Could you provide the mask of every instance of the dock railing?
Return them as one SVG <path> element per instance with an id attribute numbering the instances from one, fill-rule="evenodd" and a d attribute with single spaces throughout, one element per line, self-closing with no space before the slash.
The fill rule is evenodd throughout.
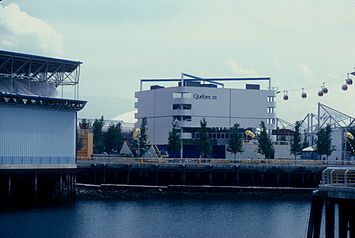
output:
<path id="1" fill-rule="evenodd" d="M 81 158 L 77 160 L 77 164 L 184 164 L 207 165 L 224 165 L 228 166 L 239 165 L 258 165 L 281 166 L 344 166 L 355 167 L 355 161 L 342 161 L 308 160 L 303 160 L 281 159 L 218 159 L 206 158 L 208 159 L 200 158 L 185 158 L 181 159 L 179 158 L 143 158 L 121 157 L 91 157 L 89 158 Z"/>
<path id="2" fill-rule="evenodd" d="M 324 170 L 323 169 L 322 175 L 321 186 L 329 186 L 350 187 L 355 187 L 355 167 L 329 167 Z"/>

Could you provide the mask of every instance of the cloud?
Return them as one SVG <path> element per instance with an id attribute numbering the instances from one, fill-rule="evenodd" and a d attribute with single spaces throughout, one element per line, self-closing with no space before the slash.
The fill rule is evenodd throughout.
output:
<path id="1" fill-rule="evenodd" d="M 52 28 L 43 20 L 30 16 L 25 12 L 21 10 L 17 4 L 12 3 L 6 6 L 0 5 L 0 48 L 8 50 L 20 51 L 55 56 L 61 56 L 63 53 L 63 40 L 61 35 Z"/>
<path id="2" fill-rule="evenodd" d="M 237 76 L 253 77 L 258 75 L 256 71 L 248 69 L 242 68 L 236 61 L 230 60 L 228 60 L 224 63 L 230 68 L 233 73 L 237 74 Z"/>
<path id="3" fill-rule="evenodd" d="M 312 82 L 316 81 L 316 78 L 311 68 L 306 64 L 301 63 L 296 66 L 296 70 L 299 75 L 306 81 L 308 81 Z"/>

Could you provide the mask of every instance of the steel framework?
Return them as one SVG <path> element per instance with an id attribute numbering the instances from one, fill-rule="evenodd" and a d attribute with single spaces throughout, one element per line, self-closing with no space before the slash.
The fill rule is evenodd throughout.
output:
<path id="1" fill-rule="evenodd" d="M 80 76 L 80 66 L 82 62 L 39 56 L 14 52 L 0 50 L 0 79 L 11 79 L 11 93 L 13 93 L 13 88 L 14 80 L 20 80 L 26 82 L 29 88 L 31 87 L 31 82 L 45 82 L 56 87 L 61 86 L 75 86 L 74 93 L 77 99 L 79 91 L 78 85 Z"/>
<path id="2" fill-rule="evenodd" d="M 223 81 L 268 81 L 269 85 L 268 84 L 268 89 L 271 90 L 271 78 L 269 77 L 262 77 L 242 78 L 204 78 L 192 75 L 191 74 L 181 73 L 181 78 L 171 78 L 151 79 L 141 79 L 140 84 L 140 91 L 142 91 L 143 87 L 143 83 L 148 82 L 180 82 L 182 86 L 185 86 L 185 82 L 189 81 L 208 82 L 219 86 L 224 87 L 224 84 L 220 82 Z"/>

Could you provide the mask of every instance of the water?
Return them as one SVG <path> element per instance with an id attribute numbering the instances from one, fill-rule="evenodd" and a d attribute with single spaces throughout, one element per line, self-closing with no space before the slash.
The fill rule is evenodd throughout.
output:
<path id="1" fill-rule="evenodd" d="M 250 197 L 252 198 L 234 199 L 156 199 L 104 201 L 96 200 L 80 200 L 70 206 L 53 206 L 44 208 L 18 209 L 4 212 L 0 212 L 0 237 L 48 237 L 52 238 L 75 237 L 79 238 L 116 237 L 124 238 L 139 237 L 199 237 L 203 238 L 216 237 L 236 237 L 241 238 L 246 237 L 281 238 L 301 238 L 305 236 L 310 205 L 309 199 L 300 199 L 272 197 Z"/>

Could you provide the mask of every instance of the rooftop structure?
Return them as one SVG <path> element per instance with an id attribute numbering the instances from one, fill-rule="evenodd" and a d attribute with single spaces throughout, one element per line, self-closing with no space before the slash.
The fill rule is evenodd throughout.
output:
<path id="1" fill-rule="evenodd" d="M 79 89 L 78 87 L 80 72 L 80 66 L 83 62 L 54 58 L 46 57 L 0 50 L 0 91 L 10 93 L 18 94 L 35 95 L 51 97 L 55 96 L 57 86 L 74 86 L 74 98 L 78 98 Z"/>

